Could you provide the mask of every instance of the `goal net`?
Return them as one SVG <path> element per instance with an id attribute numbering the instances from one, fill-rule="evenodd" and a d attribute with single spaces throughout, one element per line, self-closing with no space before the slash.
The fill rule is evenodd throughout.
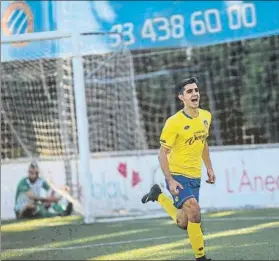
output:
<path id="1" fill-rule="evenodd" d="M 144 161 L 144 151 L 158 150 L 158 140 L 164 121 L 179 109 L 180 105 L 173 92 L 173 86 L 184 77 L 195 76 L 200 80 L 201 107 L 209 110 L 213 113 L 212 129 L 209 141 L 210 145 L 234 145 L 279 142 L 278 88 L 279 84 L 278 72 L 279 64 L 279 40 L 278 36 L 197 48 L 181 48 L 128 51 L 123 45 L 112 51 L 109 47 L 110 39 L 109 34 L 84 35 L 81 40 L 81 45 L 88 125 L 90 159 L 92 179 L 92 209 L 95 216 L 103 216 L 128 215 L 136 213 L 144 214 L 138 205 L 140 197 L 147 188 L 142 188 L 137 192 L 137 201 L 129 201 L 130 186 L 134 186 L 139 179 L 136 169 L 130 169 L 127 158 L 121 156 L 131 154 L 135 156 L 133 166 L 152 164 Z M 32 157 L 38 160 L 48 179 L 58 180 L 60 176 L 66 177 L 64 181 L 71 187 L 71 199 L 80 202 L 84 192 L 80 181 L 78 159 L 80 155 L 77 128 L 77 110 L 75 100 L 71 39 L 31 40 L 23 47 L 14 47 L 17 42 L 1 45 L 2 53 L 10 48 L 14 58 L 9 60 L 1 60 L 1 158 L 3 163 Z M 149 183 L 152 184 L 157 177 L 162 175 L 158 162 L 154 160 Z M 103 168 L 112 165 L 119 176 L 111 172 L 111 168 Z M 128 172 L 136 178 L 127 177 Z"/>
<path id="2" fill-rule="evenodd" d="M 79 150 L 77 126 L 77 110 L 75 100 L 73 61 L 72 38 L 46 40 L 38 39 L 22 43 L 17 41 L 8 43 L 1 43 L 2 51 L 10 52 L 12 58 L 7 60 L 1 58 L 1 118 L 2 142 L 1 159 L 5 162 L 19 163 L 19 159 L 36 160 L 39 164 L 43 176 L 51 183 L 53 188 L 75 204 L 75 209 L 80 213 L 84 214 L 81 202 L 84 195 L 84 188 L 79 173 Z M 83 47 L 83 42 L 93 42 L 82 49 L 81 47 L 85 89 L 80 88 L 80 92 L 85 91 L 89 138 L 88 142 L 90 153 L 135 150 L 143 150 L 148 148 L 134 81 L 133 62 L 131 54 L 122 44 L 115 50 L 109 50 L 109 34 L 93 34 L 81 36 L 79 45 Z M 70 196 L 58 189 L 56 182 L 63 182 L 62 174 L 65 174 L 65 182 L 70 188 Z M 93 201 L 92 209 L 98 209 L 99 202 Z M 114 206 L 105 214 L 114 215 Z M 104 215 L 101 208 L 99 214 Z"/>
<path id="3" fill-rule="evenodd" d="M 213 116 L 212 129 L 209 139 L 210 145 L 232 145 L 278 143 L 279 139 L 279 102 L 279 77 L 278 73 L 279 65 L 279 36 L 275 35 L 270 37 L 227 43 L 211 46 L 188 48 L 173 48 L 142 50 L 133 51 L 135 78 L 140 105 L 142 109 L 143 119 L 146 126 L 146 135 L 148 143 L 148 147 L 153 149 L 158 147 L 158 136 L 161 130 L 161 122 L 180 108 L 180 104 L 171 91 L 177 82 L 189 76 L 196 76 L 199 80 L 201 96 L 201 107 L 210 110 Z"/>
<path id="4" fill-rule="evenodd" d="M 10 58 L 1 57 L 1 158 L 3 163 L 10 162 L 16 166 L 21 162 L 26 165 L 21 175 L 27 175 L 27 169 L 30 161 L 37 161 L 41 176 L 46 179 L 54 190 L 74 203 L 76 211 L 83 213 L 82 208 L 78 201 L 78 168 L 70 162 L 78 156 L 75 111 L 73 86 L 71 57 L 64 52 L 64 57 L 54 57 L 52 50 L 59 42 L 69 46 L 69 39 L 42 40 L 19 42 L 1 43 L 2 54 L 5 52 L 10 54 Z M 70 194 L 62 189 L 65 184 L 70 188 Z M 14 189 L 15 189 L 19 180 L 15 180 Z M 61 173 L 65 173 L 64 178 Z M 7 183 L 7 187 L 12 186 Z"/>

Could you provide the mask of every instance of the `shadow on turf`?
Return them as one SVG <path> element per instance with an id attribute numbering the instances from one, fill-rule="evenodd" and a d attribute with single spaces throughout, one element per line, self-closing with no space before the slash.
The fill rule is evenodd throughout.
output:
<path id="1" fill-rule="evenodd" d="M 19 248 L 24 248 L 36 246 L 37 247 L 59 247 L 69 246 L 75 244 L 81 245 L 87 243 L 93 242 L 97 240 L 102 241 L 102 238 L 99 238 L 99 235 L 104 235 L 104 241 L 106 242 L 109 238 L 113 238 L 117 240 L 126 240 L 129 234 L 143 234 L 142 237 L 149 237 L 151 234 L 151 228 L 154 233 L 154 227 L 158 226 L 158 222 L 152 221 L 152 226 L 146 229 L 140 224 L 137 223 L 136 228 L 134 223 L 130 222 L 104 223 L 98 223 L 90 225 L 82 225 L 78 223 L 72 224 L 61 224 L 61 222 L 65 222 L 64 218 L 47 218 L 49 219 L 33 220 L 29 220 L 25 222 L 16 222 L 13 224 L 9 223 L 1 227 L 2 237 L 2 249 Z M 39 222 L 35 228 L 33 222 Z M 118 233 L 122 231 L 126 232 L 122 235 Z M 165 219 L 161 219 L 162 223 L 166 220 Z M 29 251 L 30 253 L 39 251 Z M 172 227 L 171 225 L 167 225 L 167 227 Z M 178 227 L 176 231 L 179 231 Z"/>
<path id="2" fill-rule="evenodd" d="M 147 258 L 150 252 L 155 252 L 154 257 L 171 260 L 169 259 L 191 258 L 192 254 L 189 246 L 185 247 L 186 243 L 182 231 L 172 224 L 166 225 L 166 219 L 150 220 L 148 228 L 144 228 L 144 221 L 135 223 L 131 222 L 103 223 L 99 223 L 88 226 L 77 225 L 72 224 L 48 227 L 40 227 L 29 233 L 23 231 L 19 232 L 8 232 L 2 233 L 2 249 L 11 248 L 20 248 L 31 247 L 35 245 L 40 248 L 53 246 L 54 247 L 72 247 L 72 249 L 63 249 L 52 251 L 33 249 L 29 249 L 29 251 L 16 251 L 9 255 L 2 252 L 2 260 L 9 259 L 71 259 L 87 259 L 93 256 L 97 259 L 103 258 L 107 260 L 113 257 L 116 259 L 129 259 L 129 252 L 134 258 L 143 259 Z M 221 231 L 206 235 L 206 242 L 208 242 L 208 252 L 216 251 L 220 254 L 226 251 L 217 249 L 224 244 L 222 238 L 234 238 L 233 242 L 240 242 L 243 236 L 249 237 L 253 233 L 258 233 L 264 229 L 272 228 L 272 222 L 262 224 L 239 229 Z M 159 237 L 163 237 L 166 235 L 173 235 L 175 234 L 182 239 L 180 241 L 175 238 L 163 240 L 168 242 L 162 244 L 158 244 L 158 240 L 150 240 L 145 242 L 135 241 L 139 234 L 141 239 Z M 111 239 L 115 242 L 132 240 L 134 242 L 105 246 L 101 245 L 92 247 L 92 242 L 101 243 L 106 243 Z M 215 240 L 217 244 L 211 245 Z M 53 218 L 48 220 L 53 223 Z M 103 234 L 103 238 L 97 237 Z M 87 247 L 83 244 L 90 244 Z"/>

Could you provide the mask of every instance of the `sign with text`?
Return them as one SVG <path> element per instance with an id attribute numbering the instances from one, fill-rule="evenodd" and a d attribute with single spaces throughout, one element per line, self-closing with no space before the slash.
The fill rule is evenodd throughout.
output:
<path id="1" fill-rule="evenodd" d="M 261 37 L 279 34 L 279 1 L 273 1 L 21 1 L 4 1 L 1 6 L 1 18 L 2 24 L 1 36 L 33 32 L 51 31 L 56 30 L 60 31 L 97 32 L 113 32 L 117 34 L 109 34 L 105 40 L 103 36 L 91 38 L 82 39 L 82 46 L 86 51 L 103 50 L 101 46 L 105 44 L 107 48 L 115 49 L 123 44 L 131 49 L 143 49 L 167 47 L 201 46 Z M 71 44 L 56 40 L 58 41 L 51 41 L 32 42 L 16 45 L 2 45 L 1 60 L 5 60 L 29 58 L 30 52 L 34 53 L 32 57 L 41 56 L 54 57 L 60 54 L 63 47 Z"/>
<path id="2" fill-rule="evenodd" d="M 206 171 L 203 165 L 201 186 L 200 193 L 200 204 L 202 209 L 212 209 L 241 208 L 249 206 L 258 207 L 279 207 L 279 165 L 278 158 L 279 152 L 279 148 L 243 149 L 216 151 L 211 151 L 211 158 L 217 179 L 216 184 L 210 185 L 205 182 L 207 178 Z M 141 198 L 149 189 L 155 183 L 159 184 L 163 191 L 170 196 L 169 192 L 166 189 L 166 185 L 163 174 L 159 165 L 158 156 L 154 152 L 138 157 L 135 152 L 135 156 L 120 156 L 91 159 L 91 172 L 92 180 L 90 180 L 92 188 L 92 208 L 96 216 L 110 216 L 114 214 L 124 213 L 128 215 L 138 213 L 145 215 L 161 210 L 160 205 L 155 203 L 141 204 Z M 21 178 L 27 175 L 27 170 L 28 162 L 14 162 L 10 164 L 1 164 L 1 219 L 14 218 L 14 214 L 13 210 L 15 193 L 17 184 Z M 62 185 L 66 179 L 63 161 L 42 161 L 40 167 L 45 175 L 51 174 L 51 178 L 58 187 Z M 82 198 L 84 194 L 82 184 L 79 184 L 81 196 Z"/>

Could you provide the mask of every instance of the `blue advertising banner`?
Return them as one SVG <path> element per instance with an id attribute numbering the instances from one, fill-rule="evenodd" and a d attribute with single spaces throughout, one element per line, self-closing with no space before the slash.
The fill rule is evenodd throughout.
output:
<path id="1" fill-rule="evenodd" d="M 94 41 L 91 37 L 84 38 L 82 45 L 84 49 L 98 49 L 104 42 L 110 48 L 117 48 L 124 43 L 129 49 L 141 49 L 167 47 L 202 46 L 279 34 L 279 1 L 21 1 L 3 1 L 1 7 L 1 13 L 2 25 L 1 36 L 6 35 L 30 32 L 36 32 L 57 30 L 61 31 L 98 32 L 114 32 L 122 34 L 122 40 L 119 34 L 110 34 L 106 40 L 95 36 Z M 34 52 L 43 50 L 52 56 L 57 55 L 67 44 L 49 41 L 39 44 L 34 42 L 10 46 L 5 46 L 4 53 L 2 48 L 1 60 L 7 60 L 24 57 L 30 50 Z"/>

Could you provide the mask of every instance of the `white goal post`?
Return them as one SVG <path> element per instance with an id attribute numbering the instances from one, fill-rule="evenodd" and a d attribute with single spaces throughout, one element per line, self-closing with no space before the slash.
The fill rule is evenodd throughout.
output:
<path id="1" fill-rule="evenodd" d="M 90 158 L 88 138 L 88 124 L 86 103 L 85 96 L 84 73 L 81 53 L 79 49 L 80 41 L 80 34 L 78 33 L 72 34 L 68 32 L 60 32 L 55 31 L 51 32 L 45 32 L 24 34 L 14 35 L 6 37 L 2 37 L 1 44 L 7 44 L 31 41 L 56 40 L 61 39 L 70 38 L 72 42 L 72 58 L 74 82 L 75 99 L 76 113 L 78 137 L 79 151 L 79 173 L 83 189 L 84 196 L 82 202 L 84 210 L 84 218 L 85 223 L 90 223 L 94 222 L 94 217 L 92 213 L 91 201 L 92 189 L 91 183 L 87 181 L 91 181 L 90 166 Z"/>
<path id="2" fill-rule="evenodd" d="M 267 204 L 278 205 L 278 197 L 273 197 L 270 191 L 278 180 L 276 172 L 278 165 L 276 159 L 278 152 L 278 121 L 274 120 L 278 115 L 276 108 L 276 95 L 265 96 L 270 100 L 270 109 L 260 115 L 256 113 L 266 108 L 265 103 L 260 102 L 262 98 L 262 88 L 268 79 L 272 79 L 275 87 L 278 82 L 276 77 L 270 77 L 270 72 L 276 73 L 278 60 L 272 58 L 277 56 L 278 37 L 267 39 L 262 46 L 262 39 L 254 40 L 249 57 L 238 62 L 249 69 L 249 75 L 234 77 L 235 67 L 217 67 L 224 63 L 235 64 L 239 46 L 231 44 L 225 46 L 196 48 L 189 55 L 186 48 L 169 48 L 131 51 L 127 48 L 110 49 L 110 32 L 73 34 L 66 32 L 46 32 L 3 37 L 1 43 L 2 53 L 15 43 L 30 41 L 26 48 L 14 48 L 16 52 L 14 57 L 1 60 L 1 186 L 7 191 L 3 194 L 6 217 L 14 218 L 13 205 L 16 183 L 25 174 L 30 159 L 39 161 L 40 168 L 54 190 L 63 195 L 58 187 L 60 180 L 56 179 L 61 176 L 72 189 L 70 194 L 64 194 L 75 205 L 74 209 L 84 216 L 85 223 L 99 222 L 101 218 L 144 218 L 163 213 L 158 204 L 141 204 L 141 197 L 153 183 L 158 183 L 167 194 L 165 181 L 157 158 L 158 140 L 163 124 L 168 117 L 180 108 L 173 92 L 173 87 L 177 81 L 187 76 L 197 75 L 201 84 L 202 108 L 209 108 L 213 114 L 212 133 L 209 143 L 215 170 L 219 177 L 216 187 L 203 186 L 201 197 L 201 209 L 217 209 L 241 207 L 248 205 L 263 206 Z M 253 193 L 243 201 L 242 193 L 231 193 L 226 197 L 228 182 L 232 182 L 230 175 L 234 173 L 236 168 L 238 177 L 229 185 L 249 189 L 245 177 L 254 186 L 260 189 L 257 194 Z M 49 48 L 48 41 L 58 43 L 59 48 L 54 51 Z M 264 63 L 265 72 L 258 74 L 257 68 Z M 50 169 L 57 178 L 51 183 L 52 175 L 48 175 Z M 240 88 L 242 92 L 235 92 L 235 83 Z M 263 154 L 267 164 L 261 165 Z M 268 57 L 265 52 L 266 47 L 270 52 Z M 83 42 L 85 37 L 90 37 L 89 41 Z M 223 198 L 218 203 L 215 198 Z M 202 62 L 197 67 L 197 60 Z M 227 50 L 231 50 L 227 58 Z M 234 192 L 236 187 L 230 187 Z M 266 87 L 266 94 L 270 94 Z"/>
<path id="3" fill-rule="evenodd" d="M 127 170 L 133 177 L 131 182 L 130 177 L 124 178 L 120 169 L 111 162 L 107 163 L 108 158 L 104 157 L 101 166 L 94 161 L 92 155 L 100 153 L 113 154 L 113 152 L 130 150 L 139 151 L 148 149 L 146 131 L 142 116 L 142 112 L 135 83 L 133 58 L 131 53 L 124 45 L 114 48 L 110 45 L 112 38 L 110 32 L 77 33 L 59 32 L 45 32 L 3 37 L 0 48 L 5 51 L 15 51 L 15 55 L 11 52 L 12 57 L 1 57 L 2 86 L 1 93 L 1 112 L 3 127 L 3 141 L 4 149 L 0 157 L 7 163 L 15 160 L 16 167 L 22 170 L 17 164 L 22 157 L 24 161 L 32 159 L 38 162 L 43 176 L 47 179 L 54 190 L 64 196 L 74 204 L 74 209 L 84 216 L 85 223 L 94 223 L 98 217 L 113 216 L 138 213 L 133 204 L 127 205 L 127 191 L 131 183 L 134 187 L 140 180 L 136 170 Z M 71 194 L 61 191 L 54 184 L 60 183 L 62 175 L 71 190 Z M 98 185 L 105 180 L 109 184 L 106 192 Z M 10 194 L 14 194 L 11 189 L 16 185 L 7 183 L 10 189 Z M 111 166 L 111 170 L 102 170 L 102 166 Z M 99 192 L 106 193 L 104 197 L 98 198 Z M 56 181 L 52 183 L 49 177 L 55 176 Z M 116 185 L 113 180 L 115 177 L 121 184 Z M 107 196 L 116 193 L 118 198 Z M 13 208 L 9 206 L 9 217 Z M 121 185 L 121 191 L 114 192 L 110 190 L 119 190 Z M 48 175 L 49 171 L 54 174 Z"/>

